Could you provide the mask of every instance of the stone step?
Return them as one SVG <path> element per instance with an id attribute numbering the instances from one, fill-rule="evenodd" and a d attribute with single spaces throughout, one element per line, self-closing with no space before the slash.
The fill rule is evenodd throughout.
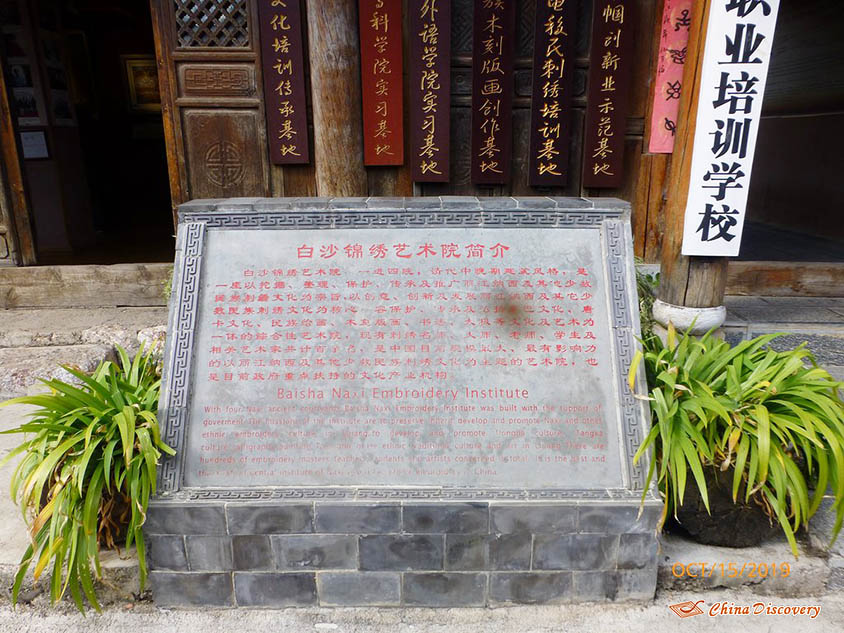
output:
<path id="1" fill-rule="evenodd" d="M 56 378 L 70 382 L 74 377 L 61 367 L 67 365 L 85 372 L 92 372 L 101 361 L 113 355 L 113 344 L 86 344 L 84 345 L 61 345 L 45 347 L 21 347 L 0 349 L 0 400 L 21 396 L 40 384 L 39 378 L 47 379 Z"/>
<path id="2" fill-rule="evenodd" d="M 164 307 L 142 307 L 137 308 L 61 309 L 38 310 L 34 309 L 13 309 L 0 311 L 0 348 L 66 346 L 95 344 L 120 345 L 128 348 L 136 345 L 138 333 L 142 330 L 166 324 L 168 310 Z"/>
<path id="3" fill-rule="evenodd" d="M 785 539 L 774 539 L 755 547 L 733 548 L 699 544 L 675 534 L 663 534 L 660 538 L 660 550 L 658 554 L 658 589 L 668 591 L 689 591 L 700 592 L 722 588 L 735 589 L 744 588 L 755 594 L 784 597 L 818 596 L 842 588 L 842 581 L 829 554 L 812 548 L 811 539 L 798 542 L 799 558 L 795 558 Z"/>

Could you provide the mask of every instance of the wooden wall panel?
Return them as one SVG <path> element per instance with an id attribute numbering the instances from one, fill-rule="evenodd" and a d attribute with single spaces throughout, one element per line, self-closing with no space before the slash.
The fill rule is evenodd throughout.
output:
<path id="1" fill-rule="evenodd" d="M 362 194 L 384 196 L 421 195 L 611 195 L 626 198 L 635 204 L 634 219 L 645 241 L 654 232 L 649 211 L 661 182 L 658 161 L 641 157 L 644 122 L 650 88 L 649 80 L 655 16 L 660 0 L 642 0 L 639 6 L 633 79 L 632 115 L 627 124 L 625 185 L 614 190 L 584 190 L 580 185 L 586 84 L 592 0 L 579 1 L 575 40 L 570 177 L 567 187 L 530 187 L 527 182 L 535 7 L 535 0 L 518 0 L 516 11 L 516 35 L 514 68 L 513 165 L 509 184 L 498 186 L 474 186 L 470 180 L 470 145 L 473 0 L 452 0 L 451 83 L 451 162 L 449 183 L 412 184 L 408 162 L 397 168 L 362 167 L 361 157 L 347 155 L 359 152 L 362 133 L 352 116 L 342 123 L 359 142 L 346 145 L 331 144 L 330 155 L 340 154 L 360 174 L 351 179 L 365 184 Z M 245 3 L 249 18 L 248 37 L 237 47 L 193 48 L 179 45 L 174 37 L 172 0 L 151 0 L 168 23 L 160 26 L 165 58 L 170 60 L 174 133 L 177 152 L 172 162 L 177 169 L 178 188 L 184 200 L 206 194 L 273 195 L 278 196 L 335 195 L 337 191 L 319 190 L 314 161 L 308 166 L 271 166 L 267 159 L 260 64 L 255 53 L 260 45 L 254 0 Z M 353 0 L 337 0 L 352 11 L 333 9 L 320 2 L 302 0 L 305 37 L 321 38 L 357 16 Z M 245 164 L 237 183 L 226 181 L 224 186 L 209 180 L 210 169 L 205 155 L 214 143 L 231 143 Z M 306 44 L 308 65 L 327 65 L 335 72 L 346 73 L 335 52 Z M 313 136 L 312 101 L 328 98 L 319 94 L 326 76 L 308 67 L 309 119 Z M 259 139 L 261 151 L 244 146 Z M 406 37 L 408 0 L 403 2 Z M 331 188 L 332 178 L 326 178 L 323 187 Z M 359 86 L 359 73 L 349 79 Z M 356 34 L 356 18 L 349 25 Z M 202 134 L 217 135 L 212 142 Z M 232 117 L 227 125 L 219 116 Z M 342 101 L 347 104 L 350 95 L 344 93 Z M 405 36 L 405 54 L 409 45 Z"/>
<path id="2" fill-rule="evenodd" d="M 267 195 L 264 171 L 266 156 L 259 129 L 264 123 L 257 112 L 236 110 L 203 110 L 188 108 L 183 110 L 183 128 L 188 159 L 189 189 L 192 198 L 217 198 Z"/>

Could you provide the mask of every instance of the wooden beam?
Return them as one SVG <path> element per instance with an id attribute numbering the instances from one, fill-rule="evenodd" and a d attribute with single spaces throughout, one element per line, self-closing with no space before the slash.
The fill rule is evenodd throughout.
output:
<path id="1" fill-rule="evenodd" d="M 686 257 L 681 254 L 685 210 L 689 191 L 691 165 L 697 117 L 697 108 L 700 95 L 700 84 L 708 19 L 711 0 L 701 0 L 693 5 L 689 39 L 683 77 L 683 86 L 678 117 L 678 128 L 671 165 L 667 198 L 664 214 L 665 231 L 662 245 L 659 299 L 671 305 L 704 308 L 722 305 L 726 281 L 727 259 L 722 257 Z"/>
<path id="2" fill-rule="evenodd" d="M 167 281 L 172 275 L 172 264 L 122 264 L 106 266 L 98 265 L 17 267 L 0 268 L 0 309 L 18 308 L 75 307 L 157 306 L 166 305 L 165 289 Z"/>
<path id="3" fill-rule="evenodd" d="M 844 297 L 844 263 L 818 262 L 733 261 L 729 262 L 726 284 L 726 294 L 733 295 L 792 296 Z"/>
<path id="4" fill-rule="evenodd" d="M 314 158 L 316 174 L 316 188 L 318 196 L 367 196 L 367 175 L 363 165 L 360 72 L 356 0 L 307 0 L 307 7 L 311 88 L 313 96 Z"/>

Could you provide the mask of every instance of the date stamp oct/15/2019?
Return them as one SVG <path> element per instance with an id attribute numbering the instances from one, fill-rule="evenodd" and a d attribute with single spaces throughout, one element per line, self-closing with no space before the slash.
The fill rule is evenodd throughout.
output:
<path id="1" fill-rule="evenodd" d="M 711 563 L 699 561 L 686 563 L 677 561 L 672 566 L 672 574 L 678 578 L 706 578 L 716 576 L 727 578 L 753 578 L 780 577 L 788 577 L 791 572 L 791 565 L 787 562 L 754 562 L 750 561 L 738 562 L 723 562 Z"/>

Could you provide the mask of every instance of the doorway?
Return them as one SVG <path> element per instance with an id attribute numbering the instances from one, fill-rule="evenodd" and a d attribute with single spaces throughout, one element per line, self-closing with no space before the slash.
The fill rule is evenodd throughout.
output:
<path id="1" fill-rule="evenodd" d="M 20 144 L 23 185 L 26 190 L 38 265 L 173 261 L 174 247 L 172 216 L 164 134 L 157 78 L 153 30 L 148 3 L 135 0 L 0 0 L 2 51 L 13 117 Z"/>
<path id="2" fill-rule="evenodd" d="M 844 138 L 844 67 L 839 62 L 844 56 L 844 21 L 839 0 L 783 0 L 780 6 L 760 124 L 748 201 L 748 213 L 739 260 L 844 263 L 844 208 L 840 202 L 844 197 L 844 156 L 839 149 L 840 139 Z"/>

